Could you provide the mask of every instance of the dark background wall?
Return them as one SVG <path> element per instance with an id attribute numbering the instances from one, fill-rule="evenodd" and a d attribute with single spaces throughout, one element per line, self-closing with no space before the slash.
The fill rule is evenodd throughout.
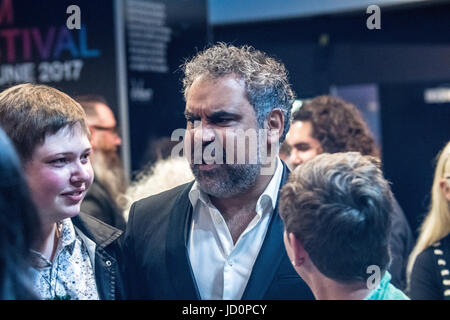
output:
<path id="1" fill-rule="evenodd" d="M 433 158 L 450 138 L 450 103 L 428 104 L 424 101 L 424 89 L 437 86 L 450 86 L 450 7 L 449 3 L 437 3 L 381 9 L 381 30 L 369 30 L 365 25 L 369 15 L 363 10 L 356 12 L 277 21 L 229 25 L 216 25 L 213 29 L 214 41 L 232 42 L 236 45 L 248 44 L 267 52 L 284 62 L 289 72 L 294 89 L 300 98 L 307 98 L 321 94 L 329 94 L 331 86 L 339 86 L 365 84 L 376 84 L 378 88 L 384 169 L 386 177 L 392 182 L 392 188 L 412 227 L 415 231 L 427 210 L 434 166 Z"/>
<path id="2" fill-rule="evenodd" d="M 143 45 L 137 49 L 146 51 L 151 43 L 166 46 L 161 56 L 156 55 L 156 59 L 163 58 L 166 63 L 155 63 L 156 67 L 166 66 L 167 70 L 158 71 L 154 70 L 137 71 L 130 68 L 130 33 L 127 28 L 128 87 L 128 101 L 130 137 L 130 146 L 133 174 L 138 173 L 149 160 L 153 151 L 150 143 L 159 137 L 170 137 L 174 129 L 185 128 L 184 108 L 185 104 L 182 92 L 181 71 L 180 67 L 186 59 L 194 55 L 205 47 L 208 37 L 206 0 L 166 0 L 162 1 L 138 1 L 145 4 L 150 4 L 154 3 L 164 7 L 160 17 L 156 17 L 154 22 L 158 27 L 162 21 L 162 26 L 167 32 L 166 42 L 157 39 L 164 38 L 165 34 L 151 29 L 151 25 L 144 25 L 134 22 L 144 30 Z M 133 88 L 136 82 L 144 88 L 151 90 L 151 97 L 142 100 L 133 98 Z M 144 23 L 149 23 L 153 13 L 149 11 L 143 19 Z M 125 18 L 128 28 L 134 23 Z M 157 38 L 146 38 L 145 35 L 155 35 Z M 133 3 L 127 0 L 125 4 Z"/>

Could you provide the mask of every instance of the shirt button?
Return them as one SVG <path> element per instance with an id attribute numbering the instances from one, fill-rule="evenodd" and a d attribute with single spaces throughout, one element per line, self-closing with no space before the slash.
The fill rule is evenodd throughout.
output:
<path id="1" fill-rule="evenodd" d="M 108 260 L 105 262 L 106 266 L 110 267 L 112 263 L 110 263 L 112 262 Z"/>
<path id="2" fill-rule="evenodd" d="M 233 266 L 233 261 L 231 260 L 229 260 L 228 263 L 229 266 Z"/>

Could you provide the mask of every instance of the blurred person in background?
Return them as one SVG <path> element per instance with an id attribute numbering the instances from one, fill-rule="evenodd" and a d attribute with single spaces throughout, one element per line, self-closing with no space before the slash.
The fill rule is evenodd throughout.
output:
<path id="1" fill-rule="evenodd" d="M 279 154 L 280 159 L 285 162 L 290 169 L 292 168 L 290 164 L 290 160 L 289 160 L 291 153 L 291 148 L 285 139 L 281 145 L 280 149 Z"/>
<path id="2" fill-rule="evenodd" d="M 41 298 L 53 300 L 110 300 L 123 297 L 118 262 L 119 249 L 117 241 L 122 232 L 88 215 L 80 213 L 80 206 L 93 180 L 93 171 L 90 163 L 91 145 L 89 141 L 90 135 L 86 120 L 86 116 L 81 106 L 66 94 L 45 85 L 21 84 L 12 87 L 0 93 L 0 124 L 13 143 L 21 160 L 27 182 L 40 219 L 40 233 L 32 246 L 32 266 L 33 286 Z"/>
<path id="3" fill-rule="evenodd" d="M 296 168 L 291 174 L 288 181 L 281 191 L 280 198 L 280 213 L 285 225 L 284 239 L 286 249 L 294 267 L 299 274 L 307 283 L 318 300 L 409 300 L 404 294 L 390 283 L 391 276 L 387 270 L 390 261 L 389 240 L 393 199 L 388 183 L 384 178 L 375 158 L 365 157 L 355 151 L 347 153 L 322 154 Z M 373 273 L 372 268 L 379 273 L 377 281 L 375 273 L 373 284 L 371 278 Z"/>
<path id="4" fill-rule="evenodd" d="M 40 224 L 37 212 L 30 195 L 28 186 L 23 175 L 20 161 L 10 141 L 2 129 L 0 129 L 0 300 L 21 300 L 38 299 L 38 295 L 33 290 L 31 275 L 29 271 L 31 264 L 30 250 L 32 245 L 36 240 L 40 232 L 39 228 Z"/>
<path id="5" fill-rule="evenodd" d="M 357 108 L 353 105 L 339 98 L 330 96 L 319 96 L 304 103 L 298 110 L 293 113 L 291 126 L 286 138 L 286 142 L 290 148 L 291 152 L 288 163 L 294 168 L 312 159 L 322 153 L 353 152 L 359 152 L 363 155 L 368 155 L 380 158 L 380 152 L 370 131 Z M 392 260 L 389 270 L 392 275 L 392 283 L 401 290 L 406 289 L 406 267 L 409 254 L 412 249 L 414 241 L 410 226 L 398 202 L 394 199 L 390 247 Z"/>
<path id="6" fill-rule="evenodd" d="M 126 220 L 128 220 L 128 214 L 131 207 L 132 203 L 139 200 L 168 190 L 193 180 L 194 177 L 190 168 L 188 160 L 184 156 L 172 154 L 175 146 L 179 144 L 179 141 L 172 141 L 170 137 L 150 138 L 144 158 L 145 162 L 142 169 L 134 174 L 133 180 L 120 200 L 124 209 L 123 214 Z"/>
<path id="7" fill-rule="evenodd" d="M 117 123 L 114 114 L 103 97 L 95 95 L 84 95 L 74 98 L 83 108 L 86 113 L 88 125 L 91 133 L 91 142 L 93 150 L 91 159 L 95 175 L 94 181 L 81 206 L 82 212 L 89 214 L 111 225 L 124 231 L 126 224 L 122 211 L 120 200 L 128 185 L 126 181 L 122 162 L 117 149 L 121 146 L 122 141 L 119 135 Z"/>
<path id="8" fill-rule="evenodd" d="M 191 181 L 194 179 L 189 163 L 185 157 L 178 157 L 170 158 L 171 157 L 158 160 L 153 165 L 147 169 L 141 171 L 137 176 L 135 180 L 131 183 L 123 197 L 124 209 L 124 216 L 127 221 L 128 219 L 128 213 L 133 203 L 148 196 L 155 195 Z"/>
<path id="9" fill-rule="evenodd" d="M 173 149 L 180 141 L 172 141 L 171 137 L 163 136 L 160 137 L 152 137 L 148 140 L 147 147 L 143 156 L 140 162 L 141 163 L 140 167 L 144 169 L 140 171 L 145 172 L 151 169 L 158 161 L 168 159 L 171 155 Z M 137 175 L 141 174 L 139 172 Z"/>
<path id="10" fill-rule="evenodd" d="M 427 300 L 450 300 L 450 229 L 450 141 L 446 145 L 438 154 L 437 161 L 431 193 L 431 203 L 429 211 L 420 228 L 420 234 L 416 244 L 411 254 L 408 265 L 408 293 L 412 299 Z"/>

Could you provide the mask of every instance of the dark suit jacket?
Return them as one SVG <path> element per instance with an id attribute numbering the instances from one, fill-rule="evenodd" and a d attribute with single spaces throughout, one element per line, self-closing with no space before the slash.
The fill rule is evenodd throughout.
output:
<path id="1" fill-rule="evenodd" d="M 193 183 L 192 182 L 154 196 L 139 201 L 133 204 L 130 210 L 129 219 L 123 243 L 124 263 L 124 275 L 127 285 L 127 299 L 146 299 L 191 300 L 200 299 L 199 293 L 190 263 L 187 251 L 187 244 L 191 222 L 192 208 L 188 195 Z M 257 258 L 242 298 L 248 300 L 271 299 L 314 299 L 313 295 L 306 283 L 300 278 L 292 266 L 284 247 L 283 238 L 283 224 L 278 212 L 278 203 L 272 217 L 264 241 Z M 281 186 L 286 183 L 289 172 L 284 164 Z"/>
<path id="2" fill-rule="evenodd" d="M 119 238 L 123 233 L 122 231 L 106 224 L 92 216 L 82 213 L 71 219 L 79 236 L 79 231 L 96 244 L 95 251 L 95 277 L 100 300 L 115 300 L 124 298 L 123 285 L 121 274 L 119 268 L 122 261 L 120 256 L 121 252 L 119 245 Z"/>

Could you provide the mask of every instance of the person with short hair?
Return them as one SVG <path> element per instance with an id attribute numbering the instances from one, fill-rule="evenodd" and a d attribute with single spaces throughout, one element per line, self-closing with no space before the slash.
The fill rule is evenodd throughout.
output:
<path id="1" fill-rule="evenodd" d="M 389 283 L 391 276 L 387 270 L 390 262 L 389 243 L 393 199 L 388 183 L 384 178 L 374 158 L 365 157 L 355 152 L 347 153 L 322 154 L 296 168 L 281 191 L 280 200 L 280 213 L 285 225 L 284 241 L 286 249 L 294 267 L 299 274 L 308 284 L 317 300 L 403 300 L 408 299 L 402 292 Z M 372 267 L 379 272 L 380 281 L 375 288 L 371 287 L 369 278 L 372 274 Z"/>
<path id="2" fill-rule="evenodd" d="M 300 108 L 293 113 L 291 126 L 285 141 L 291 150 L 289 161 L 292 168 L 304 163 L 323 153 L 352 152 L 359 152 L 363 155 L 368 155 L 380 158 L 380 151 L 368 127 L 357 108 L 352 104 L 338 97 L 323 95 L 304 102 Z M 398 202 L 394 198 L 394 204 L 392 220 L 392 229 L 390 245 L 392 260 L 389 270 L 392 276 L 392 283 L 400 289 L 406 289 L 406 268 L 408 256 L 412 249 L 414 241 L 412 232 L 408 222 Z"/>
<path id="3" fill-rule="evenodd" d="M 129 279 L 131 297 L 137 299 L 196 299 L 213 300 L 246 299 L 313 299 L 312 293 L 290 264 L 282 243 L 282 224 L 277 209 L 279 189 L 287 180 L 288 170 L 278 157 L 279 144 L 283 141 L 289 127 L 290 110 L 294 97 L 284 65 L 260 51 L 250 46 L 237 47 L 223 43 L 219 43 L 199 53 L 185 64 L 183 84 L 186 103 L 185 114 L 187 125 L 184 141 L 185 148 L 195 180 L 162 193 L 135 202 L 131 207 L 124 240 L 125 272 Z M 250 139 L 239 147 L 237 142 L 244 136 L 244 132 L 255 133 L 256 140 Z M 195 159 L 196 145 L 202 149 L 200 159 Z"/>
<path id="4" fill-rule="evenodd" d="M 117 240 L 122 232 L 105 224 L 94 218 L 80 213 L 80 206 L 93 179 L 93 173 L 90 161 L 91 146 L 89 140 L 90 134 L 86 121 L 86 117 L 82 107 L 66 94 L 48 86 L 32 84 L 20 84 L 12 87 L 0 93 L 0 124 L 13 142 L 21 159 L 26 179 L 30 187 L 31 195 L 39 213 L 41 232 L 32 246 L 33 279 L 35 288 L 43 299 L 78 299 L 82 300 L 115 299 L 122 296 L 121 281 L 119 274 L 117 256 L 119 252 Z"/>

